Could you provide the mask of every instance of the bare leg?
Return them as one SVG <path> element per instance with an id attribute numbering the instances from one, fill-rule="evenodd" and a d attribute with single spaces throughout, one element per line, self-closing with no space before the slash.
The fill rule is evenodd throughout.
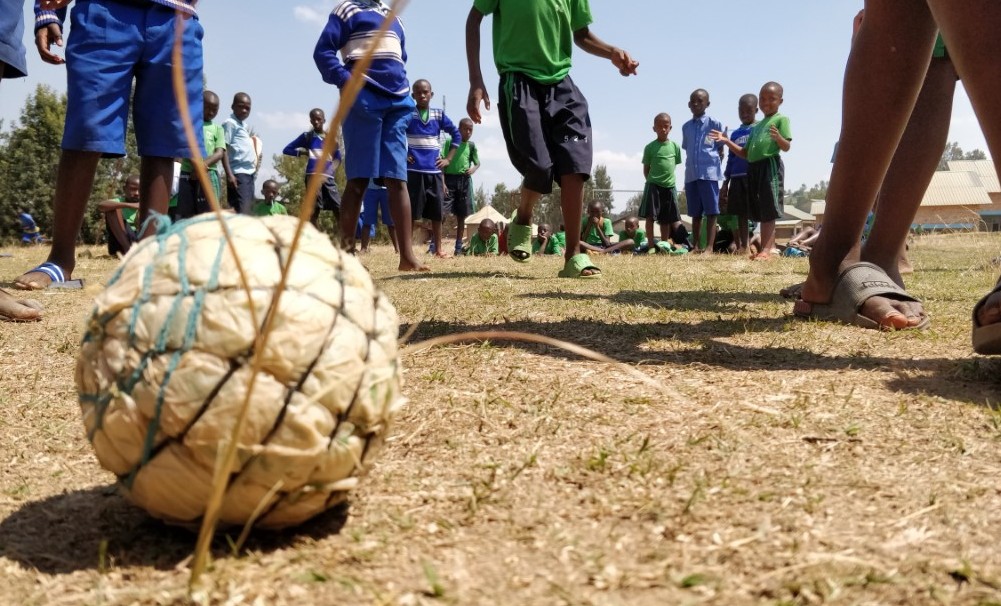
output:
<path id="1" fill-rule="evenodd" d="M 702 252 L 701 244 L 701 236 L 702 216 L 692 217 L 693 233 L 692 235 L 694 239 L 694 252 Z"/>
<path id="2" fill-rule="evenodd" d="M 169 157 L 142 157 L 140 169 L 140 199 L 139 224 L 140 230 L 148 217 L 154 212 L 165 215 L 168 211 L 171 192 L 173 172 L 173 159 Z M 156 232 L 156 227 L 152 222 L 148 229 L 140 232 L 140 237 L 146 237 Z"/>
<path id="3" fill-rule="evenodd" d="M 369 251 L 371 225 L 363 225 L 361 235 L 361 252 L 365 253 Z"/>
<path id="4" fill-rule="evenodd" d="M 399 253 L 400 251 L 398 243 L 397 233 L 394 225 L 388 227 L 388 233 L 395 253 Z"/>
<path id="5" fill-rule="evenodd" d="M 411 226 L 412 224 L 410 200 L 406 181 L 402 180 L 386 178 L 385 182 L 388 192 L 390 210 L 396 230 L 396 236 L 399 249 L 400 261 L 398 269 L 402 271 L 429 271 L 429 268 L 418 260 L 413 251 Z M 357 206 L 354 220 L 357 221 Z"/>
<path id="6" fill-rule="evenodd" d="M 706 215 L 706 229 L 707 239 L 705 251 L 708 255 L 714 253 L 714 248 L 717 231 L 717 215 Z"/>
<path id="7" fill-rule="evenodd" d="M 997 29 L 1001 21 L 1001 4 L 993 0 L 969 0 L 956 4 L 940 0 L 927 0 L 945 37 L 949 42 L 949 51 L 957 71 L 961 77 L 985 136 L 996 170 L 1001 170 L 1001 39 L 997 35 Z M 1001 322 L 1001 293 L 994 293 L 978 312 L 978 324 L 985 325 Z"/>
<path id="8" fill-rule="evenodd" d="M 47 261 L 61 267 L 68 280 L 75 267 L 75 244 L 80 232 L 89 197 L 92 189 L 96 170 L 101 154 L 97 152 L 88 152 L 73 150 L 63 150 L 57 171 L 57 178 L 54 202 L 52 245 Z M 31 290 L 45 289 L 52 281 L 46 274 L 39 272 L 28 272 L 15 280 L 15 286 L 20 289 Z"/>
<path id="9" fill-rule="evenodd" d="M 583 189 L 585 181 L 585 175 L 579 174 L 562 175 L 560 182 L 561 190 L 561 207 L 564 224 L 566 228 L 566 240 L 565 261 L 567 261 L 578 252 L 580 241 L 580 226 L 583 213 Z M 585 269 L 581 275 L 592 275 L 601 273 L 599 269 Z M 521 211 L 519 207 L 519 220 L 521 216 Z"/>
<path id="10" fill-rule="evenodd" d="M 749 245 L 749 238 L 748 217 L 745 213 L 741 215 L 738 215 L 738 228 L 737 233 L 738 239 L 736 253 L 741 254 L 747 252 Z"/>
<path id="11" fill-rule="evenodd" d="M 449 256 L 442 248 L 442 229 L 443 225 L 442 221 L 431 221 L 432 241 L 434 244 L 436 257 L 441 258 L 445 258 Z"/>
<path id="12" fill-rule="evenodd" d="M 647 237 L 647 243 L 650 250 L 655 250 L 654 237 L 654 226 L 655 224 L 652 216 L 646 219 L 645 224 L 646 231 Z M 661 235 L 663 240 L 663 229 L 661 226 Z"/>
<path id="13" fill-rule="evenodd" d="M 347 181 L 342 197 L 339 226 L 340 232 L 341 248 L 352 254 L 356 253 L 355 244 L 355 233 L 358 219 L 360 215 L 362 200 L 369 181 L 367 178 L 355 178 Z M 387 187 L 390 180 L 387 180 Z"/>
<path id="14" fill-rule="evenodd" d="M 672 231 L 671 229 L 673 226 L 667 223 L 659 223 L 660 237 L 661 241 L 665 243 L 671 241 L 671 235 Z"/>
<path id="15" fill-rule="evenodd" d="M 835 163 L 827 198 L 829 208 L 822 233 L 810 257 L 810 271 L 796 308 L 808 311 L 812 302 L 829 302 L 839 268 L 859 242 L 867 213 L 872 207 L 916 101 L 928 65 L 915 57 L 931 57 L 936 25 L 925 5 L 905 0 L 867 1 L 865 17 L 852 49 L 845 75 L 841 148 L 852 152 L 839 154 Z M 884 299 L 878 323 L 903 329 L 910 323 L 905 314 Z M 771 251 L 762 226 L 762 252 Z"/>
<path id="16" fill-rule="evenodd" d="M 775 229 L 776 225 L 775 221 L 762 221 L 760 225 L 761 239 L 761 246 L 760 250 L 753 258 L 763 260 L 771 258 L 775 247 Z"/>

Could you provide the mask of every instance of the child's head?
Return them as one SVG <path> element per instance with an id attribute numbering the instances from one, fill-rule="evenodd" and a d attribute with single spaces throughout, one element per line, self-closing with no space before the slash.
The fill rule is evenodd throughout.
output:
<path id="1" fill-rule="evenodd" d="M 740 97 L 738 104 L 738 114 L 742 124 L 749 125 L 753 123 L 758 110 L 758 98 L 753 94 L 748 93 Z"/>
<path id="2" fill-rule="evenodd" d="M 694 118 L 698 118 L 704 115 L 706 110 L 710 106 L 709 93 L 704 89 L 696 89 L 691 94 L 688 106 L 690 109 Z"/>
<path id="3" fill-rule="evenodd" d="M 140 198 L 140 178 L 138 174 L 131 174 L 124 180 L 124 197 L 127 202 L 134 203 L 138 203 Z"/>
<path id="4" fill-rule="evenodd" d="M 203 112 L 205 121 L 211 121 L 217 116 L 219 109 L 220 101 L 217 94 L 209 90 L 205 90 L 203 93 Z"/>
<path id="5" fill-rule="evenodd" d="M 262 191 L 265 201 L 272 202 L 277 198 L 279 191 L 279 185 L 275 180 L 269 179 L 262 184 Z"/>
<path id="6" fill-rule="evenodd" d="M 496 227 L 495 222 L 488 218 L 484 218 L 479 224 L 477 232 L 479 236 L 482 240 L 487 240 L 495 233 Z"/>
<path id="7" fill-rule="evenodd" d="M 314 108 L 309 113 L 309 120 L 314 132 L 318 133 L 323 132 L 325 124 L 325 114 L 323 110 L 319 108 Z"/>
<path id="8" fill-rule="evenodd" d="M 625 220 L 624 227 L 624 231 L 629 237 L 633 237 L 636 233 L 639 226 L 639 222 L 638 218 L 634 216 L 630 216 Z"/>
<path id="9" fill-rule="evenodd" d="M 603 216 L 603 207 L 600 201 L 593 201 L 588 205 L 587 212 L 589 217 L 593 218 L 597 217 L 599 218 Z"/>
<path id="10" fill-rule="evenodd" d="M 471 140 L 472 132 L 473 134 L 474 124 L 472 120 L 468 118 L 462 118 L 459 122 L 458 128 L 464 142 Z"/>
<path id="11" fill-rule="evenodd" d="M 658 141 L 664 142 L 668 140 L 668 136 L 672 128 L 672 124 L 670 115 L 666 113 L 658 113 L 655 117 L 653 125 L 653 129 L 657 136 Z"/>
<path id="12" fill-rule="evenodd" d="M 774 115 L 777 112 L 783 101 L 783 88 L 778 82 L 770 81 L 762 86 L 759 95 L 759 105 L 761 110 L 766 117 Z"/>
<path id="13" fill-rule="evenodd" d="M 538 225 L 537 232 L 538 237 L 542 238 L 547 236 L 551 234 L 551 225 L 544 223 Z"/>
<path id="14" fill-rule="evenodd" d="M 425 79 L 415 81 L 412 87 L 412 96 L 418 109 L 427 109 L 433 96 L 433 93 L 431 85 L 429 81 Z"/>
<path id="15" fill-rule="evenodd" d="M 231 108 L 233 113 L 236 118 L 242 121 L 249 117 L 251 110 L 252 101 L 249 95 L 242 92 L 234 94 L 233 102 Z"/>

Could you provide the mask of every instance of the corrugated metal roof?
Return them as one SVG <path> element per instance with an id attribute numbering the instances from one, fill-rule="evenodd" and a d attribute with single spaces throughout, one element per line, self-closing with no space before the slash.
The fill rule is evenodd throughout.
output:
<path id="1" fill-rule="evenodd" d="M 962 172 L 973 172 L 978 175 L 987 191 L 995 193 L 1001 192 L 1001 186 L 992 160 L 960 160 L 948 162 L 949 171 Z"/>
<path id="2" fill-rule="evenodd" d="M 950 206 L 984 206 L 993 204 L 990 197 L 978 173 L 970 171 L 936 171 L 921 203 L 921 207 Z"/>
<path id="3" fill-rule="evenodd" d="M 808 212 L 802 211 L 793 205 L 783 204 L 783 219 L 790 220 L 799 220 L 814 221 L 814 215 Z"/>
<path id="4" fill-rule="evenodd" d="M 826 200 L 821 200 L 811 199 L 811 203 L 810 212 L 814 217 L 825 214 L 826 208 Z"/>

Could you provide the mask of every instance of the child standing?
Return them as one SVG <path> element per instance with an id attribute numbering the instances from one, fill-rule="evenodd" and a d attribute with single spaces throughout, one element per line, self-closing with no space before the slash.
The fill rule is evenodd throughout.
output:
<path id="1" fill-rule="evenodd" d="M 470 83 L 467 111 L 474 123 L 481 122 L 480 103 L 490 110 L 490 101 L 484 85 L 480 64 L 480 28 L 484 15 L 493 15 L 494 58 L 500 75 L 500 120 L 511 163 L 523 176 L 521 198 L 515 219 L 509 226 L 508 243 L 509 253 L 515 261 L 526 262 L 531 256 L 531 221 L 535 205 L 543 195 L 551 192 L 554 179 L 561 185 L 561 204 L 564 223 L 573 227 L 581 223 L 584 182 L 589 178 L 593 153 L 590 121 L 586 99 L 569 76 L 573 43 L 586 52 L 610 60 L 623 76 L 635 74 L 638 64 L 627 52 L 603 42 L 589 29 L 592 19 L 588 0 L 556 0 L 548 2 L 516 2 L 512 0 L 475 0 L 466 24 L 466 46 Z M 561 277 L 596 277 L 601 273 L 579 249 L 579 231 L 570 231 Z"/>
<path id="2" fill-rule="evenodd" d="M 406 71 L 405 32 L 401 21 L 397 18 L 390 25 L 383 43 L 383 52 L 376 53 L 365 77 L 365 84 L 343 123 L 345 170 L 348 181 L 342 198 L 340 219 L 341 247 L 354 252 L 355 244 L 354 231 L 360 213 L 362 198 L 370 179 L 381 178 L 388 191 L 390 207 L 396 229 L 400 255 L 399 271 L 428 271 L 428 267 L 419 262 L 413 252 L 410 200 L 407 190 L 407 128 L 415 107 L 410 91 Z M 390 9 L 379 0 L 346 0 L 334 8 L 315 48 L 314 60 L 325 82 L 342 88 L 351 76 L 354 65 L 364 54 L 376 37 Z M 343 62 L 337 55 L 343 49 Z"/>
<path id="3" fill-rule="evenodd" d="M 228 157 L 224 132 L 222 127 L 211 122 L 218 113 L 220 100 L 214 92 L 206 90 L 203 95 L 203 111 L 204 115 L 203 130 L 204 147 L 208 154 L 204 159 L 208 176 L 217 202 L 221 200 L 221 186 L 218 172 L 220 161 L 227 175 Z M 209 211 L 208 198 L 203 191 L 196 175 L 193 175 L 193 165 L 189 159 L 184 158 L 181 164 L 178 184 L 177 203 L 172 219 L 183 219 Z"/>
<path id="4" fill-rule="evenodd" d="M 336 148 L 332 158 L 321 159 L 325 138 L 325 112 L 319 108 L 313 108 L 309 114 L 311 129 L 301 134 L 284 148 L 283 155 L 308 158 L 305 170 L 305 183 L 308 184 L 313 174 L 320 172 L 324 175 L 324 179 L 317 193 L 315 206 L 310 221 L 316 227 L 320 210 L 332 211 L 336 219 L 340 218 L 340 195 L 337 188 L 334 173 L 341 160 L 340 150 Z"/>
<path id="5" fill-rule="evenodd" d="M 712 134 L 713 139 L 724 143 L 730 150 L 748 161 L 748 182 L 750 193 L 750 217 L 761 224 L 761 249 L 753 258 L 757 260 L 769 260 L 775 247 L 775 221 L 782 216 L 784 199 L 784 166 L 779 152 L 789 152 L 792 136 L 788 118 L 777 112 L 783 101 L 783 88 L 778 82 L 767 82 L 761 89 L 759 95 L 759 106 L 765 118 L 752 126 L 746 147 L 741 147 L 728 138 L 725 133 L 715 129 Z"/>
<path id="6" fill-rule="evenodd" d="M 706 111 L 710 104 L 708 91 L 702 89 L 697 89 L 690 94 L 689 107 L 694 117 L 683 125 L 683 137 L 682 146 L 686 153 L 685 184 L 688 212 L 691 215 L 697 250 L 709 253 L 713 251 L 716 229 L 716 218 L 719 213 L 719 183 L 721 179 L 721 160 L 723 153 L 723 144 L 710 138 L 711 131 L 723 131 L 723 123 L 706 115 Z M 700 236 L 703 217 L 706 221 L 706 242 L 703 250 Z"/>
<path id="7" fill-rule="evenodd" d="M 422 79 L 414 82 L 412 94 L 416 107 L 407 129 L 408 154 L 407 158 L 408 190 L 413 220 L 424 219 L 431 223 L 433 253 L 439 257 L 447 257 L 441 247 L 441 232 L 445 197 L 442 170 L 450 165 L 463 138 L 459 131 L 441 109 L 429 107 L 433 92 L 429 81 Z M 450 150 L 443 156 L 439 136 L 446 131 L 450 138 Z"/>
<path id="8" fill-rule="evenodd" d="M 668 135 L 672 129 L 671 116 L 665 112 L 655 116 L 653 129 L 658 137 L 644 148 L 642 163 L 646 184 L 638 215 L 646 219 L 646 235 L 649 239 L 648 247 L 653 248 L 654 223 L 658 223 L 660 234 L 660 241 L 665 242 L 672 238 L 678 241 L 685 241 L 688 237 L 682 238 L 678 232 L 682 225 L 677 202 L 675 168 L 681 161 L 681 151 L 677 143 L 669 140 Z"/>
<path id="9" fill-rule="evenodd" d="M 201 146 L 203 72 L 202 43 L 203 31 L 191 0 L 137 0 L 130 2 L 80 2 L 72 8 L 72 20 L 75 25 L 66 44 L 65 59 L 51 52 L 52 44 L 62 45 L 62 28 L 69 0 L 47 0 L 44 9 L 35 1 L 35 41 L 42 61 L 67 67 L 67 110 L 55 194 L 52 247 L 46 262 L 16 279 L 15 286 L 22 289 L 43 289 L 54 283 L 67 281 L 75 268 L 75 247 L 100 158 L 125 156 L 125 137 L 131 103 L 141 165 L 140 225 L 152 210 L 166 215 L 173 173 L 173 157 L 190 157 L 183 124 L 176 102 L 170 75 L 177 22 L 184 24 L 180 50 L 183 58 L 185 92 L 191 111 L 191 121 Z"/>
<path id="10" fill-rule="evenodd" d="M 252 214 L 258 217 L 280 215 L 288 215 L 287 208 L 280 202 L 276 200 L 279 192 L 279 186 L 276 181 L 269 179 L 262 184 L 262 194 L 264 199 L 260 201 L 255 201 L 253 208 Z"/>
<path id="11" fill-rule="evenodd" d="M 727 158 L 723 185 L 720 191 L 720 201 L 721 211 L 736 217 L 736 229 L 733 233 L 735 247 L 732 251 L 740 255 L 747 252 L 749 240 L 748 222 L 750 195 L 748 180 L 748 164 L 746 159 L 735 153 L 731 153 Z M 746 147 L 758 109 L 758 98 L 750 93 L 740 97 L 738 104 L 738 115 L 741 121 L 741 125 L 729 135 L 732 142 L 742 148 Z"/>
<path id="12" fill-rule="evenodd" d="M 461 118 L 459 124 L 458 129 L 462 139 L 451 161 L 444 169 L 444 175 L 446 191 L 445 195 L 446 205 L 456 219 L 456 231 L 455 254 L 460 254 L 463 246 L 463 234 L 466 219 L 474 210 L 471 203 L 472 193 L 472 181 L 471 177 L 479 167 L 480 163 L 476 146 L 471 140 L 474 127 L 472 120 L 468 118 Z M 451 139 L 449 135 L 446 139 L 446 147 L 450 147 Z"/>
<path id="13" fill-rule="evenodd" d="M 361 219 L 362 223 L 362 228 L 360 236 L 361 244 L 361 252 L 368 252 L 371 236 L 375 231 L 379 216 L 386 227 L 395 252 L 399 253 L 396 231 L 389 207 L 389 202 L 387 189 L 378 179 L 372 179 L 365 192 Z"/>
<path id="14" fill-rule="evenodd" d="M 240 92 L 233 97 L 231 117 L 224 122 L 223 127 L 229 158 L 230 172 L 227 176 L 227 200 L 230 207 L 240 214 L 251 214 L 254 201 L 255 180 L 259 162 L 259 157 L 251 134 L 245 123 L 251 112 L 252 100 L 248 94 Z"/>

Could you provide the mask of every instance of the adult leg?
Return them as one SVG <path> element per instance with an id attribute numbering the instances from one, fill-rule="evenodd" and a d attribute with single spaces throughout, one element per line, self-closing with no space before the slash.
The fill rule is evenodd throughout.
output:
<path id="1" fill-rule="evenodd" d="M 945 37 L 949 42 L 949 51 L 957 71 L 961 77 L 984 134 L 996 170 L 1001 170 L 1001 39 L 997 35 L 997 30 L 1001 23 L 1001 4 L 993 0 L 969 0 L 955 5 L 941 0 L 927 0 Z M 995 292 L 978 308 L 977 323 L 982 326 L 1001 322 L 1001 293 Z"/>
<path id="2" fill-rule="evenodd" d="M 827 198 L 828 210 L 823 231 L 810 257 L 810 271 L 796 309 L 808 313 L 812 303 L 830 302 L 839 269 L 854 247 L 858 246 L 866 216 L 872 207 L 916 101 L 928 64 L 915 58 L 931 56 L 936 26 L 926 6 L 909 0 L 867 0 L 865 18 L 852 48 L 845 74 L 843 102 L 843 120 L 840 142 L 843 153 L 838 154 L 833 170 Z M 862 312 L 881 324 L 903 329 L 910 324 L 899 302 L 875 297 L 879 300 L 868 302 Z M 766 253 L 768 243 L 762 226 L 762 249 Z"/>
<path id="3" fill-rule="evenodd" d="M 396 231 L 396 236 L 399 249 L 400 261 L 398 269 L 402 271 L 429 271 L 430 268 L 420 262 L 413 252 L 411 225 L 411 207 L 406 180 L 386 178 L 385 183 L 388 191 L 390 211 Z M 347 190 L 341 205 L 347 207 Z M 345 224 L 349 219 L 343 211 Z M 357 207 L 353 218 L 357 222 Z"/>
<path id="4" fill-rule="evenodd" d="M 53 209 L 52 245 L 47 261 L 53 263 L 62 269 L 68 280 L 75 267 L 75 244 L 80 232 L 89 197 L 92 189 L 97 166 L 101 156 L 100 152 L 90 152 L 74 150 L 63 150 L 57 171 L 57 178 Z M 29 271 L 15 280 L 15 287 L 25 290 L 45 289 L 51 282 L 51 278 L 43 272 Z"/>

